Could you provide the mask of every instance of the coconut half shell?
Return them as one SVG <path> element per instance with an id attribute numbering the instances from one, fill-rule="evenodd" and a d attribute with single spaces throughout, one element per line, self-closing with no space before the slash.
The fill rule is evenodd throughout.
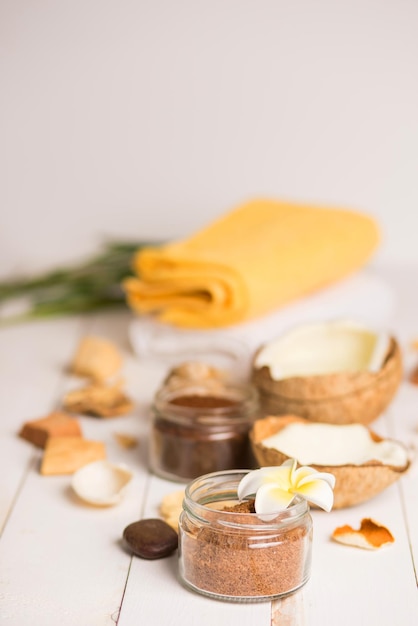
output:
<path id="1" fill-rule="evenodd" d="M 359 504 L 372 498 L 377 495 L 401 477 L 408 469 L 410 465 L 409 461 L 402 467 L 389 466 L 373 459 L 360 465 L 349 464 L 337 466 L 310 464 L 310 466 L 322 472 L 329 472 L 335 476 L 336 482 L 334 489 L 334 510 Z M 255 421 L 250 432 L 250 440 L 254 455 L 260 466 L 267 467 L 280 465 L 290 457 L 274 448 L 265 447 L 261 442 L 265 439 L 277 433 L 283 428 L 294 422 L 307 423 L 305 419 L 296 416 L 288 415 L 283 417 L 271 416 Z M 369 429 L 369 433 L 374 441 L 383 441 L 381 437 Z"/>
<path id="2" fill-rule="evenodd" d="M 328 374 L 285 378 L 277 380 L 273 379 L 267 366 L 259 368 L 255 367 L 258 351 L 255 357 L 252 375 L 253 382 L 259 391 L 261 405 L 264 415 L 297 415 L 313 421 L 340 424 L 358 423 L 369 424 L 379 416 L 390 403 L 398 388 L 402 378 L 402 361 L 400 348 L 395 338 L 391 336 L 387 353 L 381 368 L 377 372 L 365 371 L 332 373 Z"/>

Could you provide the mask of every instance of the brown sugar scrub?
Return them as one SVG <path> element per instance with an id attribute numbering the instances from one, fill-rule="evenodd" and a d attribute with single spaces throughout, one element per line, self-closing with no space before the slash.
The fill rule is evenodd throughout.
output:
<path id="1" fill-rule="evenodd" d="M 260 515 L 254 512 L 254 501 L 250 498 L 239 503 L 237 496 L 238 485 L 247 472 L 243 471 L 216 472 L 199 478 L 187 486 L 184 503 L 179 525 L 180 575 L 185 585 L 200 593 L 220 599 L 235 601 L 262 601 L 289 594 L 307 582 L 310 572 L 312 535 L 312 522 L 307 501 L 297 497 L 290 506 L 279 513 Z"/>
<path id="2" fill-rule="evenodd" d="M 174 388 L 165 385 L 159 390 L 154 399 L 151 441 L 151 467 L 156 474 L 168 479 L 187 482 L 201 475 L 221 470 L 255 466 L 248 435 L 251 426 L 257 415 L 258 397 L 254 388 L 250 385 L 225 384 L 215 390 L 205 386 L 187 385 Z"/>

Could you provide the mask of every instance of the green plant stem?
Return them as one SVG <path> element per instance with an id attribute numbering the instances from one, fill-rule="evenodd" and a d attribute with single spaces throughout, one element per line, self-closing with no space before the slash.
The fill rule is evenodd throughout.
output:
<path id="1" fill-rule="evenodd" d="M 17 322 L 30 319 L 86 312 L 106 308 L 125 305 L 125 297 L 121 285 L 123 279 L 133 274 L 131 265 L 134 253 L 143 247 L 158 244 L 154 242 L 122 242 L 116 241 L 106 243 L 101 252 L 84 262 L 59 268 L 33 277 L 20 277 L 0 282 L 0 310 L 22 298 L 28 301 L 27 309 L 22 313 L 0 316 L 0 324 Z"/>

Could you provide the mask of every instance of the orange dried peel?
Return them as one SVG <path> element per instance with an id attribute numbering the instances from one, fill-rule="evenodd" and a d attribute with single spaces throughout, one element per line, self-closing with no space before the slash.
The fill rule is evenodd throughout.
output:
<path id="1" fill-rule="evenodd" d="M 381 548 L 382 546 L 395 542 L 394 537 L 386 527 L 369 518 L 363 518 L 358 530 L 353 529 L 350 525 L 346 525 L 336 528 L 331 537 L 337 542 L 356 547 L 373 550 Z"/>

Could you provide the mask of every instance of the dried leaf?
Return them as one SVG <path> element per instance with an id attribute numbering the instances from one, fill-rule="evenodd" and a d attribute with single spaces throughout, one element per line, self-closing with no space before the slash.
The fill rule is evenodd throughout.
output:
<path id="1" fill-rule="evenodd" d="M 107 418 L 119 416 L 129 413 L 133 408 L 133 403 L 128 396 L 124 394 L 120 388 L 120 384 L 109 386 L 102 384 L 93 384 L 77 390 L 71 391 L 65 395 L 63 402 L 65 409 L 71 412 Z"/>
<path id="2" fill-rule="evenodd" d="M 412 384 L 417 385 L 418 385 L 418 364 L 411 372 L 409 376 L 409 380 Z"/>
<path id="3" fill-rule="evenodd" d="M 120 446 L 126 449 L 131 449 L 137 447 L 138 443 L 138 438 L 131 435 L 126 434 L 122 433 L 114 433 L 114 436 L 116 440 Z"/>
<path id="4" fill-rule="evenodd" d="M 105 339 L 98 337 L 89 336 L 81 340 L 71 365 L 71 371 L 78 376 L 90 378 L 95 381 L 104 381 L 113 376 L 119 371 L 122 366 L 122 357 L 119 351 L 113 343 Z"/>

